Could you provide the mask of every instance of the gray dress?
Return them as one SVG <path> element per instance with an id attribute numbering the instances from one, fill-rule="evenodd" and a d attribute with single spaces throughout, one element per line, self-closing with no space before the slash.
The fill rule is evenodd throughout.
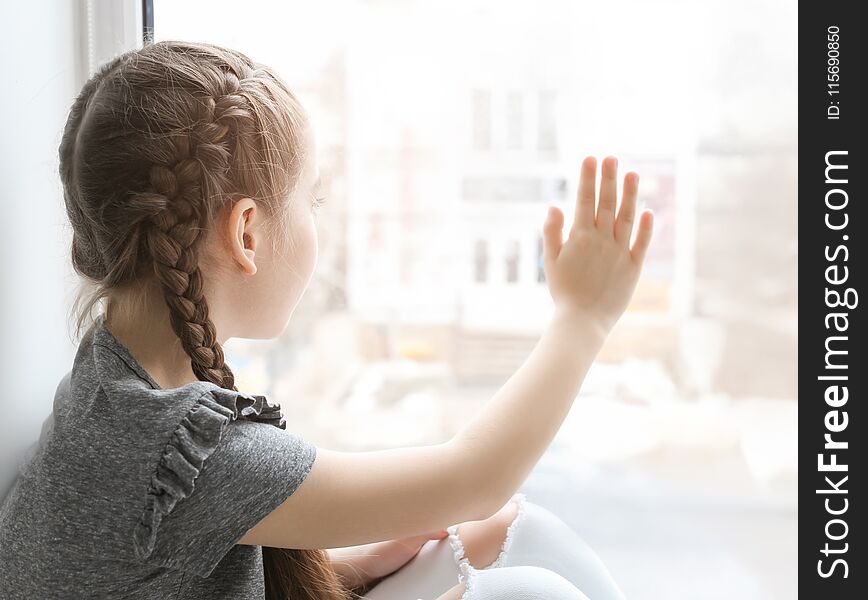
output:
<path id="1" fill-rule="evenodd" d="M 227 390 L 209 382 L 196 381 L 175 389 L 161 389 L 106 326 L 102 314 L 81 340 L 71 370 L 58 387 L 54 410 L 44 429 L 41 442 L 21 466 L 19 476 L 0 509 L 0 599 L 42 598 L 264 599 L 262 555 L 260 546 L 236 545 L 241 537 L 295 491 L 310 471 L 317 454 L 314 444 L 288 431 L 280 407 L 261 396 Z"/>

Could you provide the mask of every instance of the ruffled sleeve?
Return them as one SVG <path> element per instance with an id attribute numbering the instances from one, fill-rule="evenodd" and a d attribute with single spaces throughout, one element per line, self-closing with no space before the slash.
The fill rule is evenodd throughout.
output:
<path id="1" fill-rule="evenodd" d="M 213 386 L 198 398 L 174 429 L 152 474 L 140 517 L 134 527 L 133 540 L 136 557 L 151 564 L 191 572 L 206 578 L 225 555 L 249 530 L 290 496 L 306 477 L 315 460 L 316 447 L 305 439 L 286 431 L 286 422 L 279 404 L 269 403 L 265 396 L 247 394 Z"/>

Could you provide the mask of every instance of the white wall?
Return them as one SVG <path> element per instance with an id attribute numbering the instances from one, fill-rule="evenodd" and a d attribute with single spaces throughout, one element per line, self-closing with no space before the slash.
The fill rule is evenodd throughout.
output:
<path id="1" fill-rule="evenodd" d="M 0 241 L 0 383 L 0 498 L 14 477 L 20 453 L 37 440 L 43 420 L 49 415 L 57 383 L 71 367 L 75 352 L 67 317 L 76 281 L 69 259 L 71 232 L 66 217 L 58 171 L 57 153 L 68 110 L 95 65 L 137 40 L 130 35 L 142 30 L 133 20 L 137 15 L 138 0 L 56 1 L 52 0 L 6 1 L 0 3 L 0 20 L 4 25 L 0 54 L 4 60 L 5 89 L 0 98 L 0 118 L 3 122 L 0 150 L 0 205 L 3 220 Z M 93 33 L 88 36 L 88 23 L 94 23 Z"/>

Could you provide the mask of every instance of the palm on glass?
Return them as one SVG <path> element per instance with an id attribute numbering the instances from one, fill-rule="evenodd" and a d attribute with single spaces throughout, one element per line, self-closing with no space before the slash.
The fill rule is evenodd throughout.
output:
<path id="1" fill-rule="evenodd" d="M 617 214 L 617 158 L 609 157 L 603 160 L 598 203 L 596 189 L 596 158 L 587 156 L 582 164 L 576 203 L 575 217 L 567 240 L 563 241 L 564 214 L 559 208 L 550 207 L 544 226 L 544 269 L 550 293 L 555 303 L 556 312 L 589 318 L 606 333 L 610 331 L 629 303 L 635 289 L 652 236 L 654 214 L 646 208 L 637 219 L 636 212 L 639 175 L 630 171 L 624 178 L 622 199 Z M 635 239 L 630 243 L 635 223 L 636 227 Z"/>

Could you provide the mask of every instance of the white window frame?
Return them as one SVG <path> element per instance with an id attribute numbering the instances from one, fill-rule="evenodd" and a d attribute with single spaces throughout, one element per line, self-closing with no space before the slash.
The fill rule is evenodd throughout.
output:
<path id="1" fill-rule="evenodd" d="M 82 61 L 83 69 L 81 85 L 88 79 L 104 64 L 123 52 L 133 49 L 141 48 L 144 44 L 145 23 L 143 15 L 150 14 L 149 25 L 152 29 L 153 4 L 152 0 L 81 0 L 82 21 L 81 34 Z"/>

